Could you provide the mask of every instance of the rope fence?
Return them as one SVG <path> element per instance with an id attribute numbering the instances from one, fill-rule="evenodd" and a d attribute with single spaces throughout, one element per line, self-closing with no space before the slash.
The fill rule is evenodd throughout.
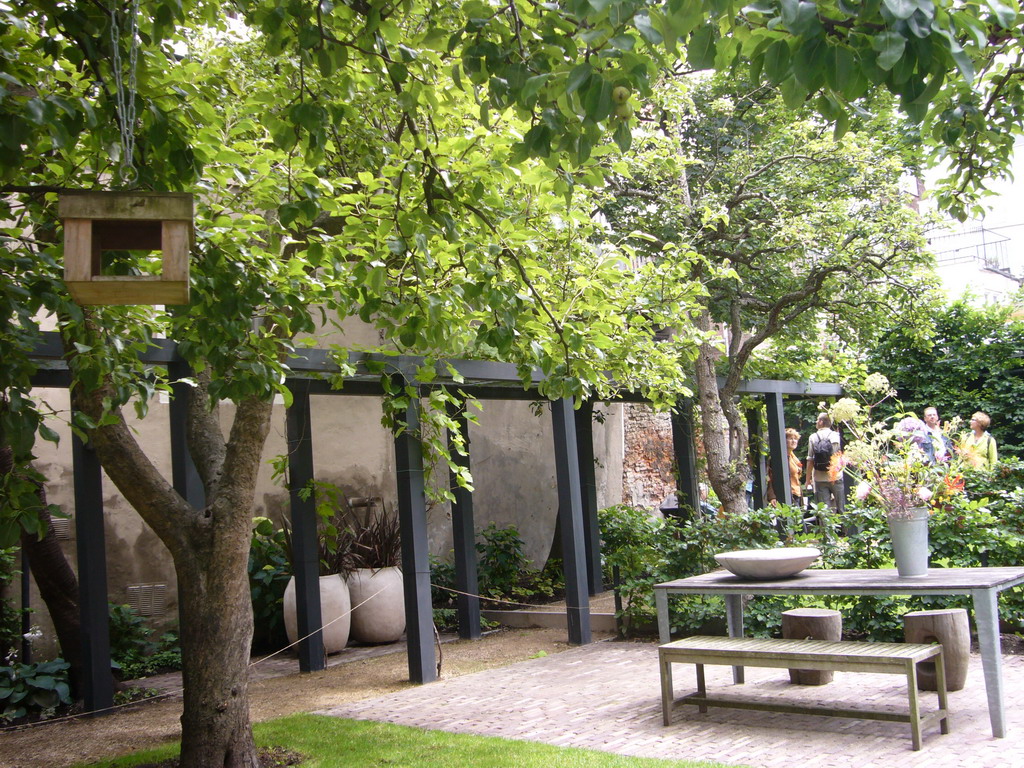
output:
<path id="1" fill-rule="evenodd" d="M 180 695 L 184 689 L 180 687 L 139 700 L 113 705 L 109 707 L 42 720 L 31 723 L 0 727 L 0 733 L 16 730 L 46 726 L 119 711 L 127 707 L 154 702 Z M 249 663 L 246 667 L 250 670 L 307 640 L 317 633 L 348 616 L 356 609 L 375 598 L 383 590 L 381 589 L 340 615 L 324 624 L 318 629 L 267 655 Z M 519 607 L 525 607 L 541 613 L 561 613 L 564 609 L 557 606 L 547 606 L 514 601 L 462 591 L 453 588 L 431 583 L 431 587 L 458 595 L 466 596 L 494 603 Z M 441 673 L 443 658 L 439 633 L 435 624 L 433 628 L 438 655 L 437 674 Z"/>

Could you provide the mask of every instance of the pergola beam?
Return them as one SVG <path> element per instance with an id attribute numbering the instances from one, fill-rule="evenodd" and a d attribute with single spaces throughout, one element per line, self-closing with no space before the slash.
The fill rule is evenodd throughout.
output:
<path id="1" fill-rule="evenodd" d="M 416 435 L 419 424 L 419 402 L 411 401 L 405 412 L 405 426 L 395 437 L 399 521 L 401 538 L 402 564 L 406 617 L 406 633 L 410 682 L 424 683 L 434 681 L 438 674 L 434 652 L 433 620 L 430 584 L 429 549 L 422 446 Z"/>
<path id="2" fill-rule="evenodd" d="M 477 562 L 475 546 L 475 531 L 472 492 L 458 484 L 454 472 L 450 472 L 450 489 L 454 497 L 451 505 L 452 519 L 455 580 L 457 592 L 456 598 L 459 636 L 463 639 L 479 639 L 481 635 L 481 616 Z M 456 423 L 465 443 L 465 455 L 458 453 L 451 435 L 448 440 L 449 450 L 455 464 L 469 472 L 470 466 L 470 431 L 464 401 L 457 404 L 449 403 L 447 409 L 448 414 Z"/>
<path id="3" fill-rule="evenodd" d="M 578 454 L 579 480 L 581 488 L 581 510 L 589 595 L 594 596 L 603 590 L 603 578 L 600 554 L 600 533 L 598 517 L 597 489 L 593 440 L 593 401 L 587 400 L 574 412 L 575 430 L 575 441 Z"/>
<path id="4" fill-rule="evenodd" d="M 300 646 L 300 666 L 304 671 L 324 668 L 319 599 L 315 504 L 311 496 L 303 500 L 299 492 L 314 476 L 309 398 L 315 394 L 385 396 L 378 371 L 383 368 L 402 373 L 408 382 L 425 359 L 350 352 L 348 359 L 356 371 L 337 388 L 338 366 L 329 350 L 304 350 L 288 362 L 292 373 L 286 382 L 294 398 L 287 415 L 293 532 L 296 561 L 298 635 L 310 635 Z M 592 402 L 575 412 L 570 399 L 552 402 L 561 532 L 565 570 L 570 643 L 590 643 L 589 596 L 600 584 L 592 431 Z M 418 421 L 417 403 L 413 401 L 406 414 L 408 428 L 395 437 L 403 571 L 405 578 L 410 679 L 418 683 L 436 679 L 427 544 L 422 448 L 414 434 Z M 112 700 L 107 632 L 101 477 L 95 455 L 80 444 L 74 449 L 76 516 L 79 544 L 79 578 L 83 585 L 83 638 L 87 658 L 96 662 L 84 685 L 89 708 L 103 708 Z M 504 363 L 460 360 L 452 362 L 456 375 L 439 363 L 435 383 L 418 386 L 424 396 L 437 386 L 452 386 L 476 399 L 537 400 L 543 376 L 535 370 L 525 386 L 517 366 Z M 193 506 L 201 507 L 204 502 L 201 485 L 185 444 L 187 384 L 176 385 L 170 416 L 174 486 Z M 781 396 L 828 397 L 843 393 L 838 384 L 753 380 L 742 383 L 740 393 L 765 395 L 769 401 L 769 437 L 773 454 L 785 456 L 784 434 L 772 422 L 775 407 L 781 420 Z M 683 406 L 673 416 L 673 444 L 679 470 L 679 503 L 699 504 L 695 471 L 692 412 Z M 58 333 L 47 332 L 32 356 L 39 367 L 32 377 L 32 386 L 66 388 L 73 382 Z M 457 557 L 463 559 L 462 591 L 475 592 L 471 494 L 456 491 Z M 140 358 L 144 363 L 168 367 L 171 378 L 183 379 L 188 370 L 173 341 L 159 338 Z M 474 620 L 473 599 L 460 606 L 460 631 L 479 632 L 479 620 Z M 621 392 L 614 401 L 644 402 L 640 394 Z M 92 597 L 102 591 L 102 619 Z M 786 469 L 773 473 L 778 482 L 786 477 Z"/>
<path id="5" fill-rule="evenodd" d="M 555 450 L 555 458 L 558 493 L 558 514 L 562 545 L 569 643 L 581 645 L 591 642 L 588 588 L 579 466 L 572 401 L 567 398 L 551 402 Z"/>
<path id="6" fill-rule="evenodd" d="M 84 707 L 87 712 L 107 710 L 113 706 L 113 680 L 110 661 L 109 618 L 106 563 L 102 469 L 94 450 L 85 444 L 78 435 L 72 433 L 73 473 L 79 590 L 79 600 Z"/>
<path id="7" fill-rule="evenodd" d="M 293 575 L 295 581 L 297 634 L 299 641 L 298 652 L 301 672 L 322 671 L 326 667 L 319 583 L 319 552 L 315 493 L 305 492 L 315 476 L 312 443 L 312 424 L 310 412 L 310 394 L 301 382 L 290 383 L 293 401 L 286 413 L 287 440 Z"/>

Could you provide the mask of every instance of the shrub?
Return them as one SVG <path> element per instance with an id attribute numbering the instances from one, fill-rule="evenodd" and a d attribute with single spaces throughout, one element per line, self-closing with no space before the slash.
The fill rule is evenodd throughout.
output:
<path id="1" fill-rule="evenodd" d="M 476 549 L 479 554 L 478 567 L 478 576 L 481 595 L 496 597 L 510 597 L 515 591 L 520 581 L 520 574 L 526 570 L 530 563 L 523 551 L 523 542 L 515 526 L 500 529 L 491 523 L 479 533 L 482 540 L 476 543 Z"/>
<path id="2" fill-rule="evenodd" d="M 852 502 L 841 520 L 821 506 L 812 507 L 813 518 L 805 522 L 802 510 L 781 506 L 748 511 L 727 518 L 662 521 L 641 510 L 619 505 L 600 512 L 605 568 L 619 567 L 619 589 L 624 599 L 622 618 L 633 632 L 654 618 L 653 584 L 711 571 L 716 567 L 714 552 L 788 545 L 813 545 L 822 550 L 821 568 L 891 568 L 894 564 L 885 514 L 876 509 Z M 931 563 L 936 567 L 1002 566 L 1020 564 L 1024 550 L 1024 489 L 1000 487 L 988 478 L 990 495 L 978 500 L 962 496 L 933 514 L 930 523 Z M 826 596 L 821 598 L 760 596 L 752 598 L 745 606 L 745 629 L 753 635 L 779 635 L 782 611 L 803 604 L 842 610 L 847 635 L 887 641 L 902 640 L 902 614 L 932 607 L 970 607 L 968 598 Z M 722 599 L 714 596 L 676 596 L 669 602 L 671 632 L 695 632 L 711 621 L 722 621 L 725 613 Z M 1004 623 L 1024 629 L 1024 590 L 1018 588 L 1002 593 L 999 613 Z"/>
<path id="3" fill-rule="evenodd" d="M 287 644 L 283 615 L 283 595 L 288 582 L 293 575 L 287 550 L 287 537 L 284 529 L 275 529 L 272 521 L 264 517 L 254 518 L 254 527 L 248 562 L 248 570 L 254 621 L 253 648 L 263 650 L 275 650 Z"/>
<path id="4" fill-rule="evenodd" d="M 432 601 L 435 610 L 451 609 L 456 603 L 456 594 L 452 590 L 456 588 L 455 565 L 431 555 L 429 559 Z"/>
<path id="5" fill-rule="evenodd" d="M 112 658 L 118 660 L 130 656 L 143 656 L 156 650 L 156 645 L 150 638 L 152 631 L 145 623 L 144 619 L 128 604 L 119 604 L 109 603 L 109 626 L 110 648 Z"/>
<path id="6" fill-rule="evenodd" d="M 181 654 L 178 635 L 174 632 L 163 633 L 157 641 L 152 640 L 153 630 L 146 625 L 144 620 L 128 605 L 110 604 L 109 622 L 111 650 L 111 664 L 122 680 L 130 680 L 181 669 Z"/>
<path id="7" fill-rule="evenodd" d="M 617 505 L 598 511 L 598 517 L 602 541 L 602 571 L 606 583 L 612 583 L 622 599 L 622 609 L 617 616 L 622 620 L 627 633 L 639 625 L 650 620 L 653 615 L 649 598 L 658 575 L 664 571 L 665 545 L 672 540 L 662 534 L 669 523 L 642 510 L 628 505 Z"/>
<path id="8" fill-rule="evenodd" d="M 24 721 L 51 718 L 56 712 L 58 707 L 70 705 L 71 701 L 68 677 L 69 664 L 61 659 L 31 664 L 17 664 L 10 666 L 0 666 L 0 721 L 5 722 Z"/>
<path id="9" fill-rule="evenodd" d="M 17 651 L 21 640 L 21 624 L 22 610 L 16 607 L 10 598 L 0 598 L 0 660 L 6 660 Z M 4 594 L 8 588 L 21 574 L 16 566 L 19 547 L 0 548 L 0 595 Z"/>
<path id="10" fill-rule="evenodd" d="M 561 561 L 553 558 L 548 561 L 543 569 L 532 568 L 523 551 L 523 542 L 516 527 L 500 528 L 491 523 L 479 533 L 480 540 L 475 544 L 478 555 L 478 574 L 479 594 L 486 601 L 489 597 L 498 609 L 509 608 L 508 603 L 534 603 L 559 596 L 564 590 Z M 431 556 L 430 562 L 433 605 L 435 609 L 452 609 L 456 603 L 455 584 L 455 570 L 453 564 Z"/>
<path id="11" fill-rule="evenodd" d="M 525 557 L 522 540 L 516 527 L 500 528 L 491 523 L 479 533 L 480 539 L 475 545 L 479 554 L 478 575 L 481 596 L 492 598 L 497 601 L 506 601 L 498 607 L 510 607 L 506 603 L 533 603 L 558 596 L 564 587 L 557 561 L 547 564 L 544 569 L 530 568 L 531 562 Z"/>
<path id="12" fill-rule="evenodd" d="M 976 499 L 1008 491 L 1018 490 L 1024 488 L 1024 460 L 1003 456 L 993 467 L 981 469 L 968 468 L 964 470 L 965 491 L 970 498 Z"/>

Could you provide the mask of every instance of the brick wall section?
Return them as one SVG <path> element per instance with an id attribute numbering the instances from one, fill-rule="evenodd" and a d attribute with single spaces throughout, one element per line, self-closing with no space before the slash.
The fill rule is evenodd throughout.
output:
<path id="1" fill-rule="evenodd" d="M 668 495 L 675 492 L 674 461 L 672 442 L 671 420 L 668 413 L 654 413 L 650 407 L 642 404 L 625 404 L 624 412 L 623 502 L 634 506 L 657 510 Z"/>

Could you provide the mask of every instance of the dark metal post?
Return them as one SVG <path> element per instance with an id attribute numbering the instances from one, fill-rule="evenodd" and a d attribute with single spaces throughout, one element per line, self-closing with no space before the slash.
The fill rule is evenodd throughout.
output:
<path id="1" fill-rule="evenodd" d="M 452 515 L 454 560 L 456 588 L 460 593 L 456 595 L 459 635 L 462 639 L 480 639 L 481 633 L 479 587 L 478 580 L 472 492 L 457 483 L 454 472 L 450 476 L 450 488 L 455 498 L 451 503 Z M 448 443 L 453 462 L 468 471 L 470 467 L 469 447 L 470 443 L 469 422 L 466 416 L 464 401 L 457 404 L 449 403 L 447 408 L 449 417 L 455 420 L 465 443 L 466 456 L 457 452 L 450 433 Z"/>
<path id="2" fill-rule="evenodd" d="M 31 646 L 31 640 L 27 637 L 31 630 L 31 585 L 30 566 L 27 551 L 23 548 L 21 552 L 21 606 L 22 610 L 21 627 L 22 638 L 20 654 L 20 664 L 30 664 L 32 659 Z"/>
<path id="3" fill-rule="evenodd" d="M 589 595 L 594 596 L 603 590 L 603 578 L 601 565 L 600 534 L 597 510 L 597 491 L 593 437 L 593 401 L 587 400 L 575 413 L 576 439 L 581 487 L 582 519 Z"/>
<path id="4" fill-rule="evenodd" d="M 399 520 L 401 532 L 402 564 L 407 624 L 407 644 L 410 681 L 416 683 L 432 682 L 437 676 L 436 661 L 434 651 L 432 610 L 430 583 L 424 477 L 422 447 L 417 435 L 419 428 L 419 403 L 413 399 L 407 408 L 405 416 L 406 426 L 395 438 Z"/>
<path id="5" fill-rule="evenodd" d="M 84 707 L 87 712 L 107 709 L 113 706 L 113 681 L 110 662 L 109 623 L 101 465 L 94 451 L 85 445 L 77 435 L 73 434 L 72 444 L 80 617 L 82 640 L 83 682 Z"/>
<path id="6" fill-rule="evenodd" d="M 169 407 L 171 457 L 172 467 L 172 482 L 176 491 L 196 509 L 202 509 L 205 505 L 205 492 L 188 447 L 187 437 L 188 410 L 193 388 L 189 384 L 178 381 L 191 375 L 191 368 L 184 362 L 168 363 L 168 373 L 171 379 L 172 398 Z"/>
<path id="7" fill-rule="evenodd" d="M 292 405 L 287 409 L 286 418 L 293 569 L 295 578 L 297 634 L 301 639 L 298 648 L 300 672 L 322 671 L 326 667 L 322 628 L 322 618 L 319 585 L 319 554 L 315 498 L 311 493 L 304 500 L 300 492 L 314 479 L 309 392 L 302 382 L 288 382 L 293 396 Z"/>
<path id="8" fill-rule="evenodd" d="M 586 644 L 592 641 L 591 635 L 583 525 L 583 514 L 573 405 L 571 399 L 562 399 L 551 403 L 553 423 L 557 484 L 558 488 L 558 513 L 561 529 L 563 564 L 566 586 L 566 601 L 569 642 L 573 644 Z"/>
<path id="9" fill-rule="evenodd" d="M 766 476 L 766 467 L 763 446 L 763 432 L 760 411 L 751 409 L 746 414 L 748 426 L 749 444 L 749 461 L 752 478 L 752 503 L 753 509 L 762 509 L 765 504 Z"/>
<path id="10" fill-rule="evenodd" d="M 696 512 L 700 510 L 700 495 L 697 477 L 693 417 L 693 404 L 689 399 L 680 401 L 671 413 L 672 438 L 677 472 L 677 502 L 679 507 L 688 506 Z"/>
<path id="11" fill-rule="evenodd" d="M 772 482 L 775 498 L 781 503 L 789 505 L 793 502 L 792 496 L 787 441 L 786 443 L 784 407 L 782 393 L 767 393 L 765 398 L 767 421 L 767 434 Z"/>

